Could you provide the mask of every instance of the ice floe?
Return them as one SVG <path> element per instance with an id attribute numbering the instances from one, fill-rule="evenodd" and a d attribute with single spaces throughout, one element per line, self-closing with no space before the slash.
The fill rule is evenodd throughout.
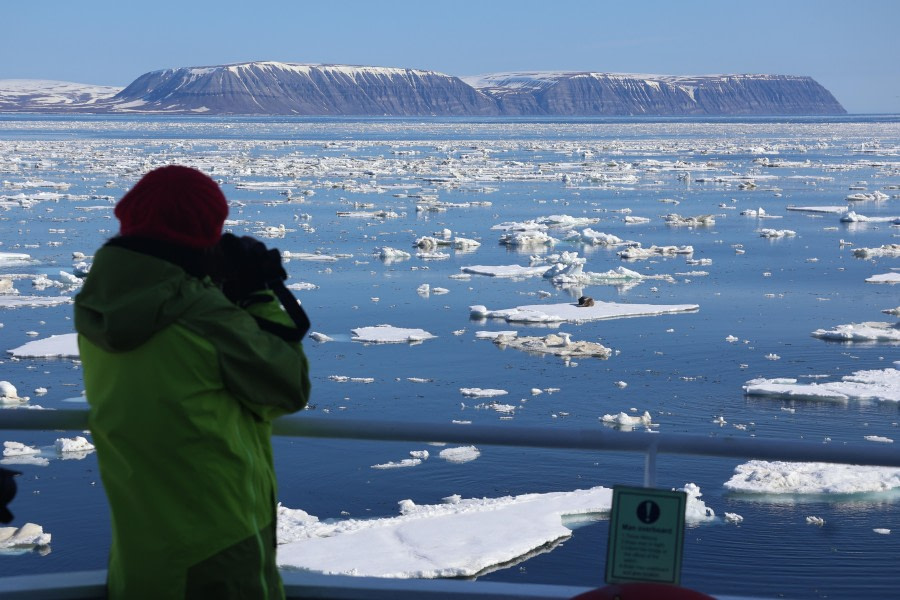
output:
<path id="1" fill-rule="evenodd" d="M 881 342 L 900 342 L 900 323 L 874 322 L 865 322 L 857 324 L 850 324 L 840 325 L 828 330 L 819 328 L 811 333 L 814 337 L 830 340 L 864 342 L 872 341 Z"/>
<path id="2" fill-rule="evenodd" d="M 539 305 L 526 305 L 508 309 L 490 310 L 482 305 L 470 306 L 470 316 L 475 319 L 498 318 L 511 322 L 540 323 L 557 323 L 564 322 L 577 323 L 596 320 L 643 316 L 652 316 L 670 313 L 692 312 L 700 309 L 698 304 L 674 305 L 631 304 L 596 301 L 593 306 L 580 306 L 570 303 Z"/>
<path id="3" fill-rule="evenodd" d="M 892 258 L 900 257 L 900 244 L 885 244 L 877 248 L 858 248 L 853 250 L 854 257 L 861 258 L 894 257 Z"/>
<path id="4" fill-rule="evenodd" d="M 810 462 L 767 461 L 753 460 L 736 467 L 733 475 L 723 486 L 730 491 L 764 494 L 840 494 L 880 492 L 900 488 L 900 469 L 894 468 Z"/>
<path id="5" fill-rule="evenodd" d="M 892 272 L 888 273 L 882 274 L 877 274 L 865 279 L 866 283 L 887 284 L 895 284 L 900 283 L 900 272 Z"/>
<path id="6" fill-rule="evenodd" d="M 892 367 L 882 370 L 862 370 L 843 377 L 840 381 L 804 383 L 798 383 L 798 379 L 788 378 L 759 378 L 747 381 L 743 387 L 744 393 L 751 396 L 762 396 L 781 399 L 846 402 L 871 400 L 887 402 L 900 402 L 900 370 Z"/>
<path id="7" fill-rule="evenodd" d="M 58 357 L 69 358 L 77 358 L 79 355 L 77 340 L 77 334 L 73 333 L 69 334 L 55 335 L 46 338 L 32 341 L 8 351 L 13 356 L 20 358 L 54 358 Z"/>
<path id="8" fill-rule="evenodd" d="M 376 326 L 356 328 L 351 330 L 353 341 L 372 343 L 416 343 L 437 337 L 422 329 L 412 328 L 401 328 L 386 324 Z"/>
<path id="9" fill-rule="evenodd" d="M 608 358 L 613 351 L 599 343 L 584 341 L 573 341 L 568 333 L 556 333 L 543 336 L 518 336 L 516 332 L 494 335 L 493 342 L 502 348 L 512 348 L 536 354 L 549 354 L 564 357 L 587 357 Z"/>
<path id="10" fill-rule="evenodd" d="M 45 533 L 40 525 L 33 523 L 26 523 L 20 527 L 0 527 L 0 554 L 8 555 L 13 554 L 21 554 L 33 551 L 43 554 L 49 552 L 49 546 L 52 537 L 50 533 Z"/>
<path id="11" fill-rule="evenodd" d="M 320 519 L 304 511 L 279 506 L 277 563 L 281 568 L 295 568 L 329 574 L 399 578 L 427 578 L 472 576 L 552 548 L 553 543 L 571 536 L 573 525 L 594 520 L 611 511 L 612 489 L 603 487 L 565 492 L 536 493 L 505 497 L 464 499 L 457 495 L 447 496 L 441 504 L 420 505 L 409 499 L 398 502 L 400 515 L 370 519 Z M 715 513 L 702 502 L 699 487 L 688 483 L 682 490 L 688 495 L 685 516 L 687 523 L 695 525 L 715 519 Z"/>

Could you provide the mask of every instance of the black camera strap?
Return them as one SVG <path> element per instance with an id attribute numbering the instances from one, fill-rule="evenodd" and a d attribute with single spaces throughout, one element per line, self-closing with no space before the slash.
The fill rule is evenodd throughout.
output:
<path id="1" fill-rule="evenodd" d="M 296 333 L 297 337 L 296 341 L 300 341 L 308 332 L 311 326 L 310 321 L 305 311 L 294 295 L 287 289 L 283 282 L 278 280 L 268 282 L 268 286 L 274 293 L 296 326 Z"/>

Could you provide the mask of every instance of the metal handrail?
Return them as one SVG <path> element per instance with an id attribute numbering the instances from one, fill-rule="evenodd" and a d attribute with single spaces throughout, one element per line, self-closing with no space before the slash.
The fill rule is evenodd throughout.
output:
<path id="1" fill-rule="evenodd" d="M 603 428 L 574 428 L 570 429 L 515 426 L 441 424 L 418 422 L 392 422 L 302 416 L 281 417 L 273 422 L 273 433 L 279 436 L 415 442 L 438 442 L 581 450 L 639 452 L 645 455 L 645 486 L 652 487 L 655 483 L 657 454 L 674 454 L 849 464 L 900 467 L 900 449 L 893 446 L 867 443 L 831 443 L 752 437 L 710 436 L 686 434 L 627 432 Z M 88 430 L 88 409 L 72 410 L 0 410 L 0 430 Z"/>

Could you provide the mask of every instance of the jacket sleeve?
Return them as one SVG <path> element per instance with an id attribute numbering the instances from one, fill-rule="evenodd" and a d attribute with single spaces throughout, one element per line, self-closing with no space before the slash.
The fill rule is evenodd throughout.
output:
<path id="1" fill-rule="evenodd" d="M 207 332 L 200 331 L 216 348 L 223 381 L 227 389 L 249 410 L 262 420 L 269 420 L 302 409 L 308 402 L 310 390 L 308 362 L 300 342 L 292 343 L 260 328 L 254 316 L 285 325 L 291 325 L 290 319 L 270 292 L 265 292 L 271 296 L 271 301 L 257 303 L 246 309 L 236 307 L 221 295 L 221 302 L 213 301 L 214 309 L 206 311 L 203 329 L 210 328 Z"/>

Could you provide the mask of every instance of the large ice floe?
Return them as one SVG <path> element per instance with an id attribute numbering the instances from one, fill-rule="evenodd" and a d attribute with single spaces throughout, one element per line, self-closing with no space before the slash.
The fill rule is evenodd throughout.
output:
<path id="1" fill-rule="evenodd" d="M 535 354 L 549 354 L 564 357 L 585 357 L 608 358 L 613 351 L 599 343 L 586 341 L 576 341 L 571 339 L 571 333 L 555 333 L 544 336 L 518 336 L 517 332 L 503 332 L 493 337 L 493 342 L 501 348 L 512 348 Z"/>
<path id="2" fill-rule="evenodd" d="M 79 354 L 77 342 L 77 334 L 71 332 L 70 334 L 54 335 L 47 338 L 32 341 L 8 351 L 13 356 L 19 358 L 77 358 Z"/>
<path id="3" fill-rule="evenodd" d="M 475 319 L 498 318 L 511 322 L 536 323 L 558 323 L 563 322 L 578 323 L 596 320 L 643 316 L 652 316 L 670 313 L 691 312 L 699 310 L 699 305 L 694 304 L 676 305 L 631 304 L 596 301 L 592 306 L 580 306 L 576 304 L 567 303 L 540 305 L 527 305 L 507 309 L 491 310 L 482 305 L 474 305 L 470 307 L 470 316 Z"/>
<path id="4" fill-rule="evenodd" d="M 888 368 L 883 370 L 862 370 L 843 377 L 840 381 L 804 383 L 792 378 L 754 379 L 746 382 L 743 388 L 745 395 L 791 400 L 831 401 L 835 402 L 864 401 L 900 402 L 900 371 L 896 368 Z M 894 365 L 900 368 L 900 361 Z"/>
<path id="5" fill-rule="evenodd" d="M 801 463 L 797 462 L 752 460 L 736 467 L 733 475 L 723 486 L 730 491 L 764 494 L 843 494 L 881 492 L 900 488 L 900 469 L 896 468 L 822 463 Z"/>
<path id="6" fill-rule="evenodd" d="M 881 322 L 862 322 L 864 323 L 839 325 L 831 329 L 818 329 L 812 332 L 813 337 L 830 340 L 854 342 L 900 342 L 900 322 L 895 323 Z"/>
<path id="7" fill-rule="evenodd" d="M 283 568 L 294 568 L 330 574 L 395 578 L 428 578 L 473 576 L 552 549 L 555 543 L 572 535 L 572 527 L 596 520 L 611 510 L 612 490 L 603 486 L 589 489 L 566 492 L 534 493 L 507 497 L 462 499 L 458 494 L 444 498 L 442 504 L 420 505 L 408 499 L 399 502 L 399 516 L 370 519 L 320 520 L 304 511 L 278 506 L 278 565 Z M 715 514 L 700 498 L 700 489 L 690 482 L 681 489 L 687 493 L 686 522 L 694 526 L 715 519 Z"/>
<path id="8" fill-rule="evenodd" d="M 41 554 L 47 554 L 50 550 L 51 534 L 44 532 L 42 527 L 34 523 L 26 523 L 20 527 L 0 527 L 0 555 L 13 555 L 36 551 Z"/>
<path id="9" fill-rule="evenodd" d="M 353 341 L 372 343 L 418 343 L 437 337 L 432 334 L 422 329 L 414 328 L 401 328 L 386 324 L 376 326 L 356 328 L 351 330 Z"/>
<path id="10" fill-rule="evenodd" d="M 877 248 L 858 248 L 853 250 L 854 257 L 861 258 L 894 257 L 892 258 L 900 257 L 900 244 L 885 244 Z"/>
<path id="11" fill-rule="evenodd" d="M 900 272 L 892 272 L 888 273 L 882 274 L 877 274 L 870 277 L 865 280 L 867 283 L 886 284 L 895 284 L 900 283 Z"/>

